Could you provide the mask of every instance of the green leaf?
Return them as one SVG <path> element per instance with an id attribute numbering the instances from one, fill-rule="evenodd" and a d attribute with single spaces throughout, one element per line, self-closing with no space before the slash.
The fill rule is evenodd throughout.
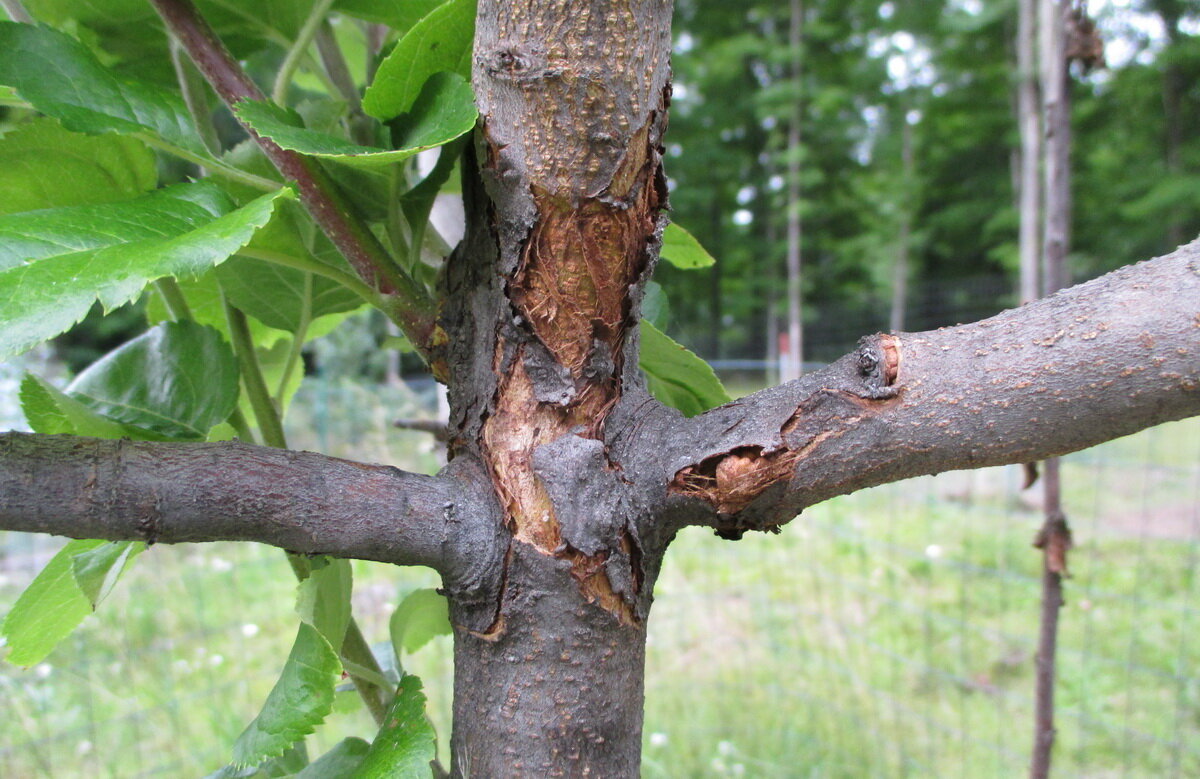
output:
<path id="1" fill-rule="evenodd" d="M 311 156 L 360 167 L 375 167 L 403 161 L 422 151 L 440 146 L 469 132 L 475 125 L 477 115 L 472 88 L 460 74 L 443 72 L 433 74 L 422 88 L 410 112 L 394 133 L 393 150 L 358 145 L 351 141 L 326 133 L 305 129 L 298 115 L 276 105 L 264 102 L 242 102 L 237 108 L 237 114 L 260 134 L 268 137 L 284 148 Z"/>
<path id="2" fill-rule="evenodd" d="M 419 649 L 435 637 L 441 635 L 449 635 L 452 631 L 448 611 L 448 604 L 446 598 L 433 589 L 419 589 L 411 592 L 403 599 L 391 616 L 389 628 L 393 645 L 398 655 L 401 648 L 410 653 Z"/>
<path id="3" fill-rule="evenodd" d="M 21 666 L 30 666 L 42 661 L 62 639 L 69 635 L 92 610 L 92 606 L 77 584 L 73 572 L 72 556 L 93 549 L 108 542 L 98 540 L 74 540 L 67 543 L 50 561 L 19 597 L 0 628 L 9 648 L 8 662 Z"/>
<path id="4" fill-rule="evenodd" d="M 295 333 L 306 319 L 309 324 L 316 318 L 330 314 L 351 311 L 363 305 L 363 300 L 358 294 L 330 279 L 300 270 L 245 257 L 236 257 L 218 268 L 217 275 L 221 288 L 236 307 L 270 327 Z"/>
<path id="5" fill-rule="evenodd" d="M 72 570 L 76 585 L 87 599 L 94 610 L 109 593 L 131 560 L 147 548 L 145 543 L 128 541 L 104 543 L 96 547 L 78 552 L 72 556 Z"/>
<path id="6" fill-rule="evenodd" d="M 258 715 L 237 739 L 233 749 L 234 766 L 254 766 L 266 759 L 282 755 L 297 740 L 312 733 L 332 709 L 335 687 L 341 673 L 341 665 L 335 651 L 316 628 L 302 621 L 292 649 L 281 674 Z"/>
<path id="7" fill-rule="evenodd" d="M 440 5 L 445 0 L 339 0 L 335 3 L 334 8 L 347 14 L 374 23 L 385 24 L 400 33 L 404 33 L 425 16 Z"/>
<path id="8" fill-rule="evenodd" d="M 0 22 L 0 84 L 12 87 L 39 112 L 58 118 L 68 129 L 93 134 L 112 132 L 124 135 L 148 130 L 173 144 L 202 153 L 204 146 L 191 122 L 182 99 L 177 95 L 154 85 L 123 78 L 103 66 L 86 46 L 65 34 L 45 26 Z"/>
<path id="9" fill-rule="evenodd" d="M 291 189 L 283 189 L 263 196 L 237 210 L 169 237 L 143 239 L 87 250 L 42 257 L 36 261 L 0 270 L 0 358 L 16 354 L 60 333 L 82 319 L 97 298 L 108 310 L 135 299 L 149 281 L 169 275 L 194 276 L 220 263 L 247 244 L 256 230 L 268 222 L 276 202 L 282 197 L 293 197 Z"/>
<path id="10" fill-rule="evenodd" d="M 409 30 L 380 65 L 373 82 L 364 93 L 363 108 L 367 114 L 386 121 L 411 110 L 426 81 L 435 73 L 447 71 L 469 78 L 474 36 L 475 0 L 449 0 L 430 12 Z"/>
<path id="11" fill-rule="evenodd" d="M 208 181 L 195 184 L 178 184 L 134 199 L 98 205 L 81 205 L 0 216 L 0 271 L 33 260 L 140 240 L 178 235 L 230 211 L 234 206 L 217 186 Z M 110 140 L 79 137 L 89 140 Z"/>
<path id="12" fill-rule="evenodd" d="M 700 244 L 693 236 L 677 224 L 671 222 L 663 232 L 663 241 L 660 253 L 661 258 L 682 269 L 693 269 L 707 267 L 714 265 L 716 261 Z"/>
<path id="13" fill-rule="evenodd" d="M 651 281 L 646 284 L 645 292 L 641 306 L 642 318 L 661 330 L 665 329 L 670 313 L 669 301 L 659 283 Z"/>
<path id="14" fill-rule="evenodd" d="M 34 432 L 54 434 L 58 433 L 112 439 L 135 437 L 137 432 L 96 412 L 78 400 L 57 389 L 42 379 L 32 374 L 26 374 L 21 386 L 21 399 L 27 420 Z"/>
<path id="15" fill-rule="evenodd" d="M 311 573 L 298 586 L 297 610 L 303 620 L 317 628 L 335 650 L 340 651 L 351 616 L 352 570 L 348 560 L 323 557 L 313 559 Z"/>
<path id="16" fill-rule="evenodd" d="M 116 201 L 134 197 L 154 188 L 157 181 L 155 155 L 140 140 L 113 136 L 93 137 L 69 131 L 52 119 L 37 119 L 20 125 L 0 138 L 0 214 Z"/>
<path id="17" fill-rule="evenodd" d="M 431 775 L 430 763 L 436 758 L 436 735 L 424 712 L 426 701 L 419 677 L 407 675 L 401 681 L 399 688 L 382 726 L 354 775 L 363 779 L 385 779 L 391 777 L 427 777 Z"/>
<path id="18" fill-rule="evenodd" d="M 136 437 L 154 440 L 203 440 L 211 429 L 228 418 L 237 405 L 239 372 L 233 351 L 216 330 L 187 320 L 158 325 L 95 362 L 68 386 L 66 393 L 98 414 L 144 433 Z"/>
<path id="19" fill-rule="evenodd" d="M 351 737 L 342 740 L 328 752 L 295 775 L 296 779 L 353 779 L 359 776 L 358 769 L 364 757 L 370 749 L 370 744 L 361 738 Z"/>
<path id="20" fill-rule="evenodd" d="M 648 390 L 660 401 L 681 411 L 688 417 L 730 401 L 730 397 L 709 365 L 684 347 L 671 339 L 644 319 L 640 324 L 641 342 L 640 368 L 646 373 Z"/>
<path id="21" fill-rule="evenodd" d="M 217 279 L 216 268 L 193 279 L 178 279 L 177 283 L 189 307 L 192 321 L 217 329 L 227 340 L 231 341 L 221 295 L 221 289 Z M 253 342 L 267 349 L 289 336 L 286 332 L 266 326 L 256 319 L 250 318 L 249 323 Z M 148 296 L 146 311 L 147 322 L 152 325 L 172 320 L 158 291 Z"/>
<path id="22" fill-rule="evenodd" d="M 56 401 L 53 388 L 34 375 L 27 373 L 21 382 L 18 396 L 22 411 L 30 427 L 34 432 L 46 434 L 75 434 L 74 426 Z"/>

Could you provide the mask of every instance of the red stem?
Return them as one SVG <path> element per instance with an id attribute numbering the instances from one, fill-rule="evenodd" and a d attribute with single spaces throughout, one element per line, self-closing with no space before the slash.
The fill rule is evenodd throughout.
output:
<path id="1" fill-rule="evenodd" d="M 428 351 L 436 319 L 434 304 L 426 289 L 401 269 L 364 222 L 358 218 L 342 193 L 315 160 L 281 147 L 242 124 L 283 176 L 297 185 L 301 201 L 317 224 L 365 282 L 385 296 L 385 301 L 392 310 L 388 312 L 414 344 L 424 352 Z M 232 109 L 244 100 L 261 101 L 267 99 L 229 52 L 190 0 L 149 0 L 192 60 L 226 105 Z"/>

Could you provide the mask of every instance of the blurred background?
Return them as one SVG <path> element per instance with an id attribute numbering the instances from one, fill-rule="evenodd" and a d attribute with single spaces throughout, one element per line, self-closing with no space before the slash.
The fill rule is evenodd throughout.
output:
<path id="1" fill-rule="evenodd" d="M 1018 303 L 1016 3 L 1004 0 L 677 2 L 675 82 L 667 155 L 673 216 L 719 260 L 706 270 L 660 269 L 670 335 L 711 361 L 735 396 L 779 381 L 782 334 L 788 331 L 788 260 L 799 263 L 804 362 L 811 367 L 837 358 L 866 333 L 888 329 L 921 330 L 982 318 Z M 728 543 L 696 529 L 682 534 L 667 561 L 650 624 L 644 771 L 645 776 L 1012 776 L 1026 772 L 1030 747 L 1041 556 L 1030 544 L 1042 520 L 1039 490 L 1022 491 L 1020 468 L 941 475 L 869 490 L 815 507 L 776 536 Z M 293 635 L 294 580 L 283 556 L 274 549 L 217 544 L 145 553 L 101 608 L 45 662 L 27 670 L 0 664 L 0 777 L 200 776 L 217 769 L 273 684 Z M 1065 506 L 1076 536 L 1059 636 L 1057 776 L 1200 776 L 1200 648 L 1196 574 L 1200 551 L 1200 419 L 1168 425 L 1068 457 L 1064 467 Z M 1074 218 L 1069 266 L 1073 282 L 1168 251 L 1200 231 L 1200 3 L 1181 0 L 1128 0 L 1087 4 L 1105 43 L 1106 67 L 1072 74 Z M 382 350 L 391 335 L 381 320 L 364 312 L 306 349 L 307 380 L 294 399 L 287 423 L 291 446 L 431 473 L 442 457 L 431 435 L 393 428 L 395 418 L 437 418 L 439 393 L 414 356 Z M 26 369 L 61 383 L 146 325 L 137 304 L 87 322 L 51 345 L 0 366 L 0 429 L 23 429 L 15 388 Z M 410 589 L 437 585 L 433 572 L 356 562 L 356 611 L 369 640 L 385 640 L 390 611 Z M 0 532 L 0 614 L 5 610 L 62 542 Z M 440 638 L 413 657 L 443 743 L 449 736 L 450 645 Z M 372 728 L 349 697 L 314 740 L 312 753 Z"/>

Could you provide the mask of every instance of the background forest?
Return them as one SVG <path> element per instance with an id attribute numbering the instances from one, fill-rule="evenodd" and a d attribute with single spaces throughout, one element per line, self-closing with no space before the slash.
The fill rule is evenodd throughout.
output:
<path id="1" fill-rule="evenodd" d="M 680 0 L 676 20 L 675 86 L 668 161 L 674 216 L 721 261 L 704 275 L 663 267 L 658 278 L 672 298 L 672 332 L 709 359 L 774 355 L 772 339 L 787 311 L 783 295 L 788 211 L 801 216 L 806 361 L 827 361 L 843 354 L 860 334 L 895 324 L 912 331 L 976 319 L 1017 303 L 1016 98 L 1016 3 L 999 0 L 900 1 L 806 0 L 800 5 L 802 37 L 797 77 L 789 44 L 789 4 L 777 2 L 728 3 Z M 1200 227 L 1199 145 L 1200 87 L 1200 3 L 1125 0 L 1088 5 L 1106 43 L 1108 68 L 1073 78 L 1073 236 L 1069 265 L 1074 282 L 1089 278 L 1137 258 L 1159 255 L 1194 237 Z M 902 312 L 892 312 L 896 262 L 907 262 L 908 289 Z M 788 160 L 799 160 L 799 198 L 789 199 Z M 788 144 L 788 127 L 798 106 L 800 144 Z"/>

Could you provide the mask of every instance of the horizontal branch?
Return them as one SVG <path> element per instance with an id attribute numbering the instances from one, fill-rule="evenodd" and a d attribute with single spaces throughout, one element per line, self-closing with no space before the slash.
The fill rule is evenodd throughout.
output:
<path id="1" fill-rule="evenodd" d="M 0 433 L 0 529 L 84 538 L 172 543 L 223 541 L 256 541 L 300 553 L 316 553 L 401 564 L 426 565 L 446 573 L 453 565 L 455 518 L 469 498 L 458 479 L 417 475 L 386 466 L 367 465 L 317 454 L 230 443 L 167 444 L 16 433 Z"/>
<path id="2" fill-rule="evenodd" d="M 638 421 L 636 434 L 644 459 L 659 460 L 673 510 L 680 523 L 709 524 L 734 537 L 746 529 L 770 529 L 790 520 L 804 508 L 840 494 L 896 480 L 950 470 L 1035 461 L 1089 447 L 1164 422 L 1200 414 L 1200 240 L 1162 258 L 1127 267 L 1033 303 L 972 324 L 915 334 L 878 335 L 863 339 L 859 349 L 826 369 L 785 385 L 765 390 L 686 421 L 659 410 Z"/>

